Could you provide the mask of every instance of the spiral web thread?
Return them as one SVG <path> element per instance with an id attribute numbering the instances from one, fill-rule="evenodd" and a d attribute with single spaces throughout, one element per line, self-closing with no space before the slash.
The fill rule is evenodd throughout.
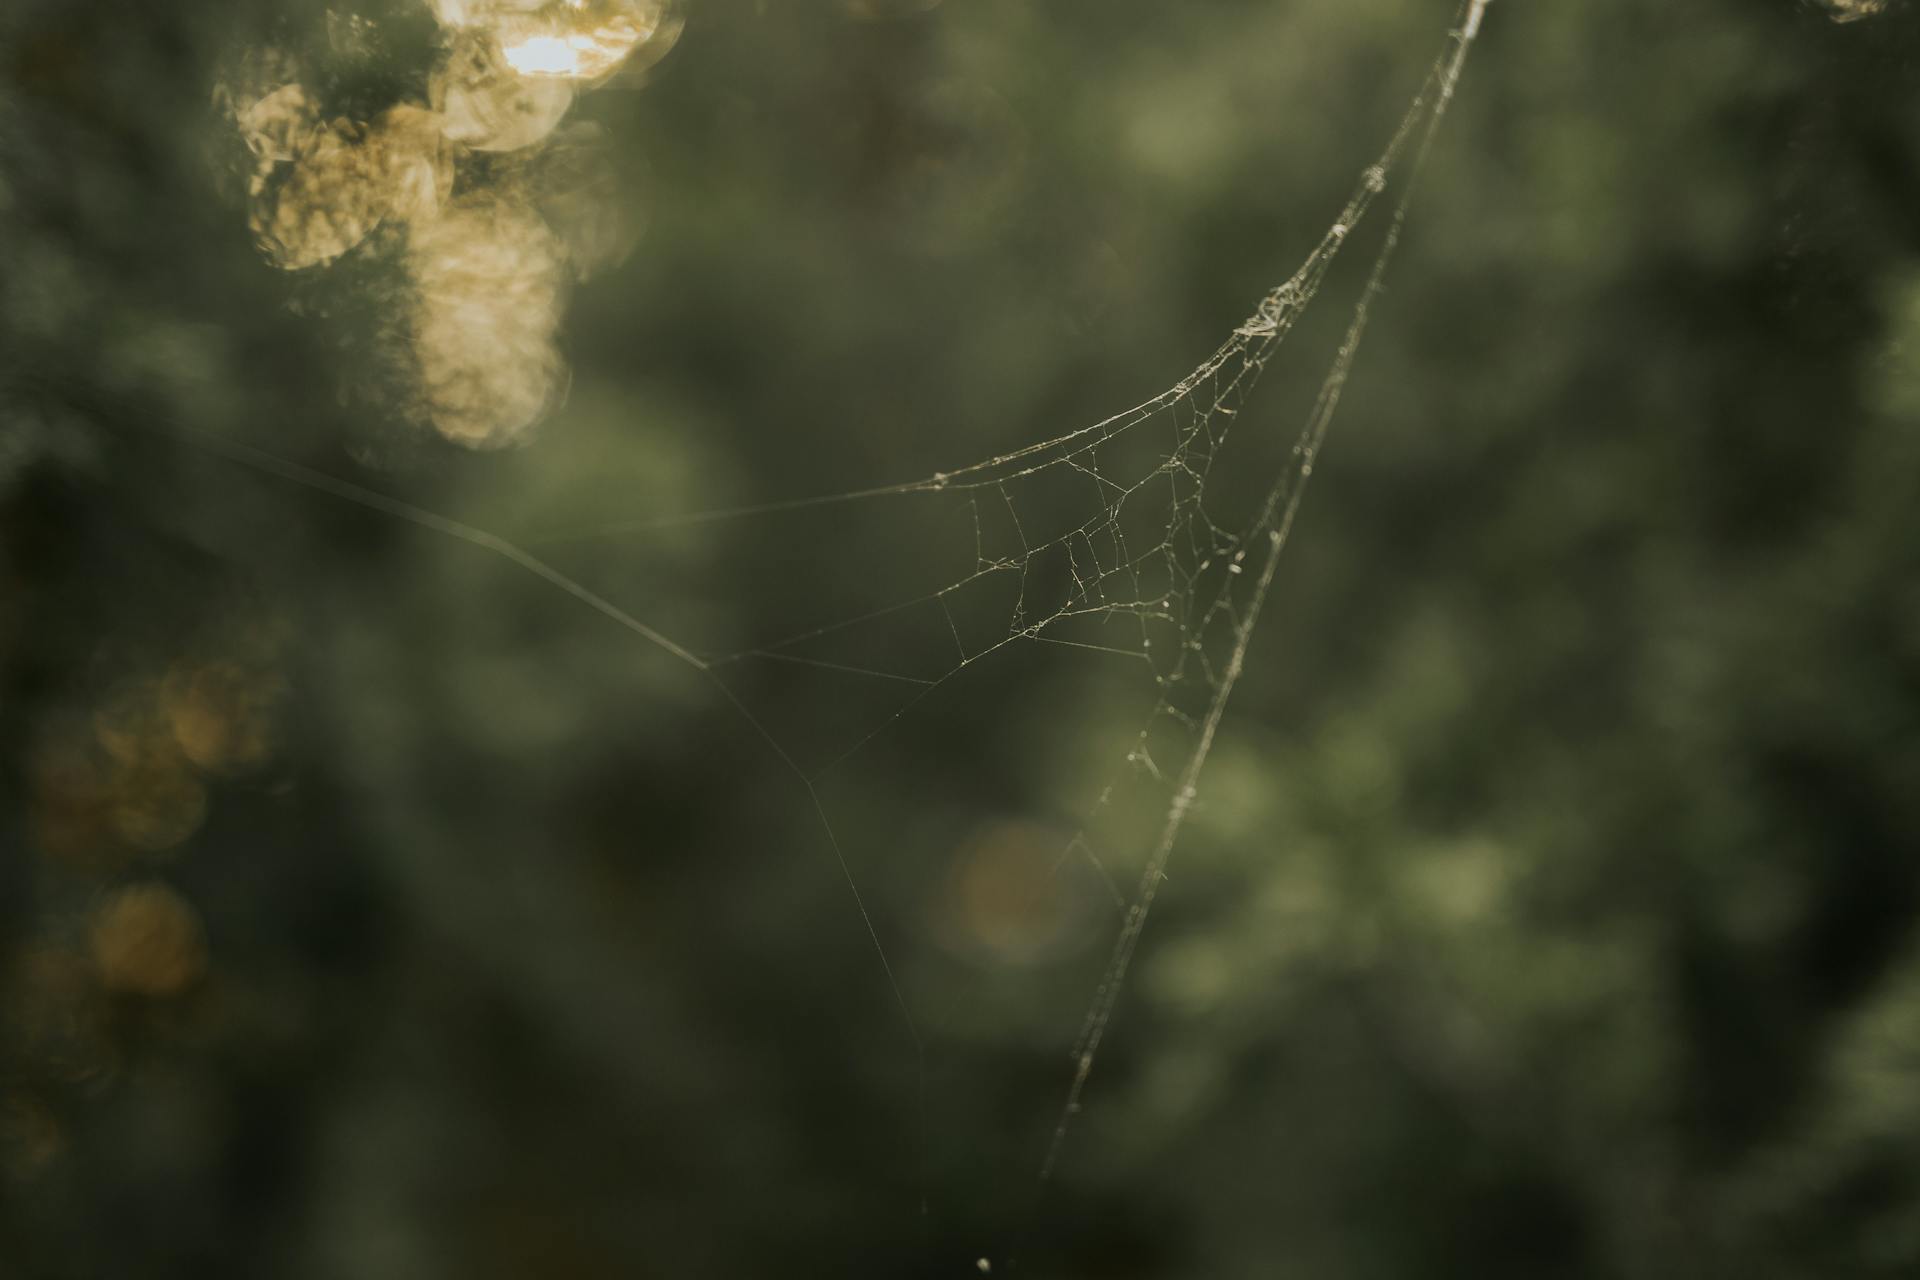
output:
<path id="1" fill-rule="evenodd" d="M 1442 51 L 1391 139 L 1297 272 L 1263 296 L 1251 315 L 1200 365 L 1160 394 L 1102 421 L 975 463 L 909 482 L 811 498 L 562 532 L 542 541 L 563 541 L 673 525 L 756 518 L 808 508 L 921 495 L 958 503 L 974 534 L 973 567 L 960 577 L 924 594 L 733 652 L 702 653 L 675 640 L 518 545 L 496 535 L 229 440 L 206 445 L 252 467 L 488 550 L 581 602 L 708 678 L 803 784 L 913 1044 L 924 1094 L 925 1043 L 820 796 L 819 777 L 853 756 L 936 689 L 1002 650 L 1024 643 L 1088 650 L 1138 661 L 1150 672 L 1156 698 L 1121 767 L 1101 791 L 1060 858 L 1081 857 L 1101 876 L 1122 915 L 1120 928 L 1073 1045 L 1071 1078 L 1039 1170 L 1043 1190 L 1057 1165 L 1236 683 L 1317 457 L 1326 439 L 1402 232 L 1412 190 L 1452 97 L 1489 0 L 1464 0 Z M 1406 174 L 1366 281 L 1303 427 L 1250 520 L 1223 523 L 1208 503 L 1209 480 L 1259 377 L 1319 292 L 1335 260 L 1404 164 Z M 793 663 L 918 687 L 879 725 L 820 767 L 806 769 L 736 691 L 730 672 L 754 662 Z M 954 642 L 951 659 L 929 674 L 914 674 L 817 656 L 849 633 L 895 623 L 915 611 L 936 613 Z M 1165 808 L 1130 898 L 1123 894 L 1090 833 L 1124 787 L 1139 778 L 1165 791 Z M 1094 495 L 1091 514 L 1063 529 L 1042 532 L 1020 513 L 1032 487 L 1061 477 L 1082 482 Z M 971 645 L 961 623 L 999 606 L 1005 622 Z M 995 586 L 1011 588 L 1011 608 L 989 604 Z"/>

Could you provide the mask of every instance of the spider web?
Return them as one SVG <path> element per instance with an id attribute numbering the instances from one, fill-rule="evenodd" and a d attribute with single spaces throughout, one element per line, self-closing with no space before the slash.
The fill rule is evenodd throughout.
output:
<path id="1" fill-rule="evenodd" d="M 926 1043 L 821 793 L 822 778 L 855 758 L 928 697 L 1002 652 L 1028 645 L 1134 664 L 1152 699 L 1143 721 L 1054 865 L 1077 858 L 1099 878 L 1119 915 L 1119 928 L 1072 1045 L 1070 1076 L 1037 1173 L 1041 1191 L 1054 1175 L 1231 698 L 1242 673 L 1301 501 L 1332 424 L 1405 224 L 1410 197 L 1490 0 L 1463 0 L 1443 48 L 1395 132 L 1297 271 L 1269 291 L 1211 355 L 1164 391 L 1112 417 L 973 463 L 899 484 L 761 505 L 565 530 L 518 542 L 231 441 L 209 439 L 206 446 L 257 469 L 488 550 L 603 615 L 709 680 L 802 785 L 914 1047 L 924 1108 Z M 674 638 L 559 569 L 527 547 L 717 522 L 773 521 L 803 512 L 881 502 L 927 503 L 938 536 L 959 548 L 958 571 L 886 604 L 813 620 L 742 647 L 707 649 Z M 1301 428 L 1287 443 L 1243 424 L 1254 386 L 1322 291 L 1330 269 L 1398 177 L 1399 188 L 1363 286 Z M 762 663 L 868 682 L 883 692 L 851 734 L 807 736 L 775 723 L 744 689 L 743 673 Z M 1114 868 L 1139 867 L 1129 893 Z"/>

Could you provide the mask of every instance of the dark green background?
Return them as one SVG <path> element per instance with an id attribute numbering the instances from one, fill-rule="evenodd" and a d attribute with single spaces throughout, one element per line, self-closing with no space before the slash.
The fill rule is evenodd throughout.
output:
<path id="1" fill-rule="evenodd" d="M 1173 383 L 1304 258 L 1413 95 L 1453 14 L 1440 0 L 962 0 L 871 19 L 824 0 L 701 0 L 650 86 L 585 98 L 648 232 L 627 264 L 576 291 L 566 320 L 572 396 L 525 449 L 466 455 L 339 400 L 356 349 L 256 255 L 212 172 L 223 141 L 207 95 L 231 42 L 315 31 L 321 11 L 290 6 L 13 0 L 0 27 L 0 990 L 0 1092 L 53 1136 L 0 1183 L 0 1276 L 969 1276 L 978 1259 L 1056 1277 L 1899 1276 L 1920 1270 L 1920 731 L 1920 12 L 1840 24 L 1793 0 L 1500 0 L 1491 8 L 1064 1159 L 1043 1198 L 1036 1173 L 1069 1076 L 1066 1056 L 1116 921 L 1096 895 L 1071 943 L 1026 966 L 964 958 L 941 940 L 954 858 L 1006 822 L 1068 830 L 1137 725 L 1145 695 L 1088 654 L 1025 654 L 972 668 L 823 783 L 822 796 L 926 1046 L 917 1056 L 803 789 L 699 676 L 494 555 L 222 458 L 203 438 L 238 440 L 508 537 L 882 484 L 955 466 L 1092 421 Z M 50 726 L 237 616 L 276 618 L 286 695 L 269 764 L 213 786 L 205 824 L 172 854 L 81 867 L 36 847 L 32 755 Z M 717 650 L 906 598 L 963 572 L 972 550 L 919 508 L 886 503 L 546 545 L 557 565 L 688 644 Z M 211 968 L 188 994 L 98 1005 L 105 1066 L 75 1074 L 26 1035 L 37 953 L 71 943 L 99 893 L 150 878 L 172 885 L 203 919 Z M 1375 224 L 1275 365 L 1240 427 L 1282 450 L 1318 380 L 1379 230 Z M 740 684 L 781 742 L 814 751 L 880 719 L 858 683 L 753 667 Z M 348 106 L 417 93 L 427 26 L 399 13 L 383 61 L 331 83 Z"/>

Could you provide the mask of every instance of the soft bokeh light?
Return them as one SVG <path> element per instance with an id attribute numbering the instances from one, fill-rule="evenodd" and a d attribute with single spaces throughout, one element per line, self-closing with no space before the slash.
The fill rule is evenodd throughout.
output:
<path id="1" fill-rule="evenodd" d="M 426 103 L 399 101 L 366 125 L 344 117 L 327 120 L 294 55 L 273 46 L 244 49 L 214 94 L 251 157 L 248 223 L 265 258 L 289 272 L 323 267 L 353 253 L 385 227 L 402 246 L 388 257 L 400 275 L 398 339 L 407 349 L 375 351 L 359 379 L 383 404 L 396 418 L 429 424 L 445 439 L 473 447 L 494 447 L 517 440 L 559 402 L 567 377 L 557 343 L 567 273 L 580 280 L 619 261 L 631 247 L 638 223 L 600 172 L 603 132 L 585 125 L 545 157 L 581 86 L 604 80 L 624 64 L 650 65 L 671 48 L 681 27 L 665 0 L 536 4 L 438 0 L 431 6 L 445 37 L 428 79 Z M 348 50 L 362 55 L 375 45 L 375 24 L 363 18 L 350 25 Z M 473 152 L 501 156 L 496 169 L 460 161 Z"/>
<path id="2" fill-rule="evenodd" d="M 576 89 L 566 80 L 527 76 L 506 62 L 494 36 L 481 30 L 456 32 L 446 54 L 433 72 L 430 93 L 434 108 L 441 113 L 441 127 L 450 140 L 479 151 L 508 153 L 539 144 L 557 127 L 573 103 Z"/>
<path id="3" fill-rule="evenodd" d="M 649 45 L 671 46 L 680 28 L 667 0 L 558 0 L 536 5 L 515 0 L 434 0 L 435 15 L 449 27 L 482 33 L 497 43 L 505 63 L 519 74 L 536 78 L 554 77 L 577 80 L 598 80 L 614 72 L 635 52 Z M 656 60 L 666 49 L 650 49 L 648 61 Z"/>
<path id="4" fill-rule="evenodd" d="M 14 1089 L 0 1092 L 0 1175 L 16 1182 L 25 1182 L 41 1174 L 65 1147 L 65 1136 L 52 1112 L 43 1099 L 26 1090 Z"/>
<path id="5" fill-rule="evenodd" d="M 412 351 L 419 367 L 420 410 L 446 438 L 476 447 L 509 443 L 542 416 L 564 388 L 565 366 L 555 341 L 566 289 L 566 260 L 560 242 L 535 209 L 519 201 L 482 193 L 459 199 L 442 218 L 416 230 L 408 245 L 407 262 L 413 290 L 409 309 Z"/>
<path id="6" fill-rule="evenodd" d="M 1878 16 L 1888 12 L 1893 0 L 1816 0 L 1835 21 L 1845 23 Z"/>
<path id="7" fill-rule="evenodd" d="M 119 1067 L 94 969 L 87 958 L 69 946 L 42 942 L 14 958 L 7 969 L 11 982 L 4 992 L 5 1048 L 17 1071 L 27 1071 L 63 1086 L 90 1088 L 105 1084 Z"/>
<path id="8" fill-rule="evenodd" d="M 159 702 L 175 741 L 188 760 L 202 770 L 220 774 L 259 765 L 273 748 L 276 709 L 285 687 L 276 674 L 230 660 L 217 660 L 204 664 L 184 662 L 175 665 L 159 685 Z"/>
<path id="9" fill-rule="evenodd" d="M 954 854 L 935 924 L 955 952 L 995 965 L 1031 965 L 1085 939 L 1085 933 L 1102 901 L 1086 877 L 1084 867 L 1061 856 L 1072 840 L 1071 834 L 1032 822 L 1006 821 L 986 826 Z"/>
<path id="10" fill-rule="evenodd" d="M 254 200 L 249 220 L 263 253 L 276 265 L 292 271 L 326 264 L 350 251 L 383 223 L 432 217 L 452 185 L 452 170 L 447 152 L 428 112 L 404 103 L 389 110 L 367 130 L 340 120 L 311 131 L 287 164 L 274 163 L 275 172 Z"/>
<path id="11" fill-rule="evenodd" d="M 162 883 L 148 883 L 119 889 L 96 909 L 88 925 L 88 952 L 104 986 L 111 991 L 162 998 L 181 994 L 200 978 L 206 967 L 206 948 L 202 926 L 190 903 Z"/>

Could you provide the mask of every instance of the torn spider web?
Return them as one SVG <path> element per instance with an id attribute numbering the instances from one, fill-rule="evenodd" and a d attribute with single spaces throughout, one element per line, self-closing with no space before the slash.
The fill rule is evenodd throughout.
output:
<path id="1" fill-rule="evenodd" d="M 558 532 L 536 542 L 561 542 L 694 523 L 759 520 L 831 506 L 908 498 L 939 504 L 962 548 L 960 573 L 903 599 L 805 625 L 744 647 L 711 653 L 674 639 L 563 572 L 519 543 L 238 444 L 213 440 L 208 446 L 263 471 L 488 550 L 607 617 L 710 681 L 800 782 L 862 923 L 925 1080 L 925 1040 L 822 798 L 819 785 L 933 693 L 997 654 L 1025 645 L 1136 665 L 1152 706 L 1058 860 L 1081 859 L 1105 885 L 1121 921 L 1107 962 L 1079 1025 L 1063 1100 L 1038 1166 L 1041 1189 L 1055 1171 L 1238 679 L 1301 501 L 1335 415 L 1404 225 L 1411 191 L 1452 97 L 1489 0 L 1464 0 L 1444 48 L 1394 134 L 1298 270 L 1268 293 L 1205 361 L 1158 395 L 1101 421 L 980 461 L 904 483 L 771 504 Z M 1335 261 L 1396 180 L 1399 190 L 1358 300 L 1300 431 L 1250 490 L 1242 468 L 1217 466 L 1229 444 L 1257 431 L 1242 421 L 1260 376 L 1320 293 Z M 805 667 L 898 689 L 899 697 L 875 722 L 832 750 L 804 754 L 742 694 L 739 674 L 758 663 Z M 1113 873 L 1120 865 L 1140 868 L 1129 893 Z M 902 659 L 917 648 L 920 667 Z"/>

